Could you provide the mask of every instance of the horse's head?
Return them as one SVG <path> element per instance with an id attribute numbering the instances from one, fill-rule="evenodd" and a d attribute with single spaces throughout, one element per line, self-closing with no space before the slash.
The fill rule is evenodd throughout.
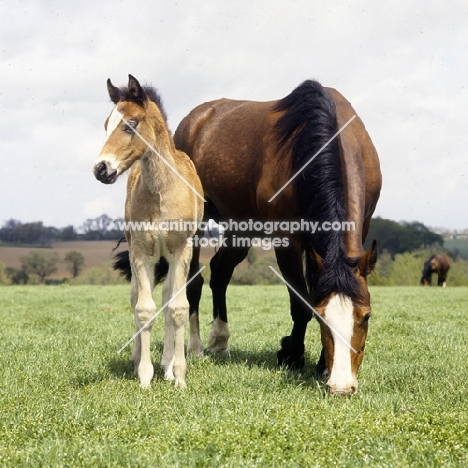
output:
<path id="1" fill-rule="evenodd" d="M 315 308 L 320 315 L 319 321 L 321 330 L 321 337 L 323 349 L 322 364 L 323 377 L 328 377 L 326 384 L 330 392 L 344 395 L 356 393 L 358 387 L 357 374 L 363 358 L 369 320 L 371 313 L 370 296 L 367 285 L 367 277 L 374 269 L 377 259 L 377 246 L 375 240 L 372 247 L 360 258 L 343 266 L 342 270 L 326 271 L 327 267 L 324 261 L 316 254 L 313 262 L 316 271 L 313 275 L 316 279 L 314 287 L 328 292 L 316 295 Z M 327 281 L 332 281 L 333 286 L 327 286 Z"/>
<path id="2" fill-rule="evenodd" d="M 432 256 L 429 260 L 424 263 L 422 275 L 420 282 L 422 286 L 430 286 L 432 281 L 432 277 L 433 267 L 431 261 L 433 257 Z"/>
<path id="3" fill-rule="evenodd" d="M 128 88 L 116 88 L 108 78 L 107 83 L 108 93 L 115 106 L 105 123 L 106 136 L 104 144 L 99 156 L 93 165 L 93 171 L 96 178 L 104 184 L 113 184 L 121 174 L 131 167 L 133 163 L 149 152 L 156 138 L 156 134 L 159 130 L 164 131 L 165 114 L 158 101 L 158 106 L 148 95 L 148 90 L 155 92 L 150 88 L 142 87 L 133 76 L 129 75 Z"/>

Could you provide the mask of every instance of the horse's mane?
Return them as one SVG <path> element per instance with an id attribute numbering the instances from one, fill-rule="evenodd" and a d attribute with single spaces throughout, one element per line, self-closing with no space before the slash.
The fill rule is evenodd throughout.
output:
<path id="1" fill-rule="evenodd" d="M 286 155 L 290 150 L 292 161 L 292 174 L 296 174 L 325 144 L 326 146 L 300 174 L 294 181 L 297 199 L 301 218 L 310 221 L 317 221 L 321 224 L 325 221 L 333 222 L 346 220 L 346 213 L 343 182 L 339 149 L 337 139 L 333 137 L 337 130 L 336 108 L 334 102 L 328 92 L 316 81 L 307 80 L 276 104 L 275 111 L 284 112 L 277 122 L 274 129 L 276 134 L 280 154 Z M 353 271 L 359 259 L 347 257 L 342 231 L 322 230 L 312 234 L 303 232 L 303 245 L 306 255 L 306 277 L 314 302 L 318 303 L 332 292 L 342 293 L 357 301 L 361 299 L 361 287 Z M 314 260 L 313 250 L 321 256 L 323 262 L 320 274 Z"/>
<path id="2" fill-rule="evenodd" d="M 163 118 L 167 126 L 168 121 L 168 117 L 163 105 L 162 99 L 157 89 L 149 85 L 146 84 L 141 86 L 148 97 L 152 102 L 156 104 L 160 111 Z M 127 87 L 119 87 L 120 100 L 136 102 L 134 98 Z"/>

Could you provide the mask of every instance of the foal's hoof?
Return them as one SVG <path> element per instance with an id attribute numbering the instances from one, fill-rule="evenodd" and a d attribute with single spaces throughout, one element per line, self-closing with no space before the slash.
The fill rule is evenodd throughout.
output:
<path id="1" fill-rule="evenodd" d="M 175 380 L 175 387 L 181 389 L 186 389 L 187 387 L 187 385 L 185 379 L 177 378 Z"/>
<path id="2" fill-rule="evenodd" d="M 138 375 L 140 382 L 140 387 L 143 389 L 148 389 L 150 386 L 154 373 L 154 369 L 152 364 L 148 364 L 144 365 L 140 363 L 139 367 L 138 368 Z"/>
<path id="3" fill-rule="evenodd" d="M 301 370 L 305 367 L 304 344 L 293 346 L 291 342 L 291 337 L 287 336 L 281 340 L 281 348 L 277 354 L 277 362 L 279 366 L 283 366 L 289 369 L 297 370 Z"/>

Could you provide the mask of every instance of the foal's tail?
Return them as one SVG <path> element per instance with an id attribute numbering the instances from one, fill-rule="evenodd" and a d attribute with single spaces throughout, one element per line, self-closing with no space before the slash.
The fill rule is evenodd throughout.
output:
<path id="1" fill-rule="evenodd" d="M 129 250 L 117 253 L 114 257 L 115 261 L 113 265 L 114 270 L 119 271 L 120 275 L 124 277 L 127 281 L 131 281 L 132 274 L 131 269 L 130 263 Z M 155 265 L 154 278 L 154 284 L 156 285 L 163 281 L 167 275 L 169 267 L 167 260 L 163 257 L 161 257 L 159 262 Z"/>

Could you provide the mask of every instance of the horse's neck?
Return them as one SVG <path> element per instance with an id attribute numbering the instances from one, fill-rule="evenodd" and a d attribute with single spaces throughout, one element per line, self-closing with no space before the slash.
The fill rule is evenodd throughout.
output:
<path id="1" fill-rule="evenodd" d="M 173 182 L 175 175 L 171 168 L 175 169 L 175 161 L 169 145 L 161 145 L 157 147 L 155 145 L 147 151 L 140 161 L 142 179 L 145 186 L 152 194 L 162 194 L 169 185 Z"/>

